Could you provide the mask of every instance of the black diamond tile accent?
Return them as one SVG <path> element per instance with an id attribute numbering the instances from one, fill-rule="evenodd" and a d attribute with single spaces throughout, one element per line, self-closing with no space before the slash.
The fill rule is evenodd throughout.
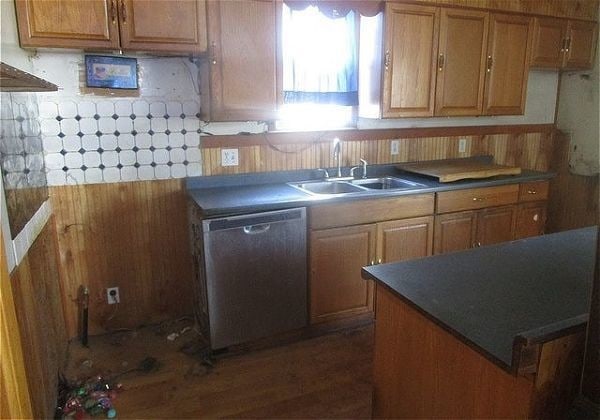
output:
<path id="1" fill-rule="evenodd" d="M 119 165 L 118 163 L 116 167 L 119 169 L 122 169 L 123 167 L 123 165 L 119 163 Z"/>
<path id="2" fill-rule="evenodd" d="M 121 133 L 117 130 L 113 133 L 113 134 L 118 137 L 118 135 L 119 137 Z"/>
<path id="3" fill-rule="evenodd" d="M 182 147 L 182 148 L 184 151 L 188 149 L 188 146 L 184 144 Z"/>
<path id="4" fill-rule="evenodd" d="M 18 138 L 21 140 L 23 140 L 27 137 L 22 133 L 20 134 L 19 134 Z"/>
<path id="5" fill-rule="evenodd" d="M 98 131 L 94 134 L 98 137 L 100 137 L 104 134 L 100 131 Z"/>
<path id="6" fill-rule="evenodd" d="M 136 146 L 135 146 L 131 149 L 135 152 L 139 151 L 139 148 Z"/>
<path id="7" fill-rule="evenodd" d="M 22 151 L 22 152 L 17 155 L 19 155 L 25 158 L 27 155 L 26 151 Z"/>
<path id="8" fill-rule="evenodd" d="M 149 119 L 152 119 L 153 117 L 151 113 L 149 113 L 145 116 Z"/>
<path id="9" fill-rule="evenodd" d="M 87 166 L 83 165 L 82 165 L 80 169 L 83 171 L 85 171 L 89 168 Z"/>
<path id="10" fill-rule="evenodd" d="M 107 167 L 105 165 L 101 164 L 99 165 L 99 169 L 103 170 Z"/>
<path id="11" fill-rule="evenodd" d="M 132 130 L 131 133 L 134 137 L 135 136 L 139 133 L 135 130 Z"/>
<path id="12" fill-rule="evenodd" d="M 183 129 L 180 131 L 182 135 L 183 133 L 185 135 L 187 132 L 187 130 Z"/>
<path id="13" fill-rule="evenodd" d="M 100 115 L 98 114 L 94 114 L 93 118 L 96 120 L 99 120 L 100 119 Z"/>
<path id="14" fill-rule="evenodd" d="M 153 161 L 150 165 L 150 166 L 155 167 L 158 165 L 154 162 Z"/>
<path id="15" fill-rule="evenodd" d="M 148 134 L 152 136 L 154 133 L 154 131 L 150 129 L 148 132 Z"/>
<path id="16" fill-rule="evenodd" d="M 135 162 L 133 166 L 136 168 L 139 168 L 141 165 L 137 162 Z"/>
<path id="17" fill-rule="evenodd" d="M 202 133 L 202 129 L 199 129 L 195 131 L 199 134 Z"/>
<path id="18" fill-rule="evenodd" d="M 180 118 L 185 119 L 186 116 L 183 112 L 181 115 L 180 113 Z"/>
<path id="19" fill-rule="evenodd" d="M 167 164 L 170 168 L 173 164 L 173 162 L 169 161 L 168 160 Z"/>
<path id="20" fill-rule="evenodd" d="M 67 151 L 63 149 L 60 151 L 60 154 L 64 156 L 65 155 L 67 154 Z"/>
<path id="21" fill-rule="evenodd" d="M 81 116 L 77 115 L 74 117 L 76 121 L 80 121 L 82 118 Z"/>
<path id="22" fill-rule="evenodd" d="M 84 136 L 84 133 L 80 132 L 79 133 L 78 131 L 77 136 L 81 138 Z"/>
<path id="23" fill-rule="evenodd" d="M 163 117 L 166 119 L 169 119 L 171 117 L 167 114 L 166 113 Z"/>
<path id="24" fill-rule="evenodd" d="M 171 131 L 167 129 L 166 131 L 165 129 L 165 134 L 168 135 L 172 134 L 171 133 Z"/>
<path id="25" fill-rule="evenodd" d="M 25 120 L 24 117 L 20 116 L 16 117 L 15 120 L 19 122 L 23 122 Z"/>
<path id="26" fill-rule="evenodd" d="M 101 154 L 104 152 L 104 149 L 100 147 L 100 148 L 97 149 L 97 151 L 100 155 Z"/>
<path id="27" fill-rule="evenodd" d="M 156 149 L 154 146 L 150 146 L 149 148 L 150 152 L 151 150 L 152 152 L 156 150 Z"/>
<path id="28" fill-rule="evenodd" d="M 57 116 L 56 118 L 57 122 L 58 120 L 59 122 L 63 120 L 63 119 L 61 116 Z"/>
<path id="29" fill-rule="evenodd" d="M 24 174 L 28 174 L 32 171 L 28 168 L 25 168 L 23 171 Z"/>
<path id="30" fill-rule="evenodd" d="M 199 119 L 201 118 L 201 114 L 199 113 L 198 112 L 195 116 Z"/>
<path id="31" fill-rule="evenodd" d="M 134 114 L 130 114 L 130 116 L 129 116 L 131 120 L 135 120 L 136 119 L 136 115 Z"/>
<path id="32" fill-rule="evenodd" d="M 189 161 L 185 160 L 182 162 L 186 167 L 189 163 Z"/>
<path id="33" fill-rule="evenodd" d="M 65 136 L 65 134 L 61 132 L 58 134 L 59 139 L 60 138 L 64 138 Z"/>
<path id="34" fill-rule="evenodd" d="M 116 147 L 115 150 L 118 154 L 119 153 L 123 150 L 119 147 Z"/>
<path id="35" fill-rule="evenodd" d="M 166 149 L 168 151 L 172 150 L 171 146 L 167 146 Z"/>
<path id="36" fill-rule="evenodd" d="M 65 166 L 61 169 L 65 172 L 67 172 L 69 168 Z"/>
<path id="37" fill-rule="evenodd" d="M 112 117 L 115 121 L 116 120 L 120 117 L 116 114 L 113 114 Z"/>
<path id="38" fill-rule="evenodd" d="M 86 151 L 85 149 L 81 148 L 78 150 L 79 153 L 83 155 Z"/>

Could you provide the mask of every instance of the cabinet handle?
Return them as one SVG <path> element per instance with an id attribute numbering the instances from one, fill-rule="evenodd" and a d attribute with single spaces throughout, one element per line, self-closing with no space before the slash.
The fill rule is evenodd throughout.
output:
<path id="1" fill-rule="evenodd" d="M 377 262 L 377 264 L 382 264 L 382 260 L 380 257 Z"/>
<path id="2" fill-rule="evenodd" d="M 472 245 L 473 248 L 477 247 L 481 247 L 481 242 L 477 241 L 478 242 L 474 242 Z"/>
<path id="3" fill-rule="evenodd" d="M 537 191 L 535 190 L 527 190 L 527 194 L 533 194 L 531 195 L 537 194 Z"/>
<path id="4" fill-rule="evenodd" d="M 389 51 L 386 51 L 385 56 L 384 64 L 385 68 L 385 70 L 387 70 L 389 69 L 390 61 L 390 55 Z"/>
<path id="5" fill-rule="evenodd" d="M 110 15 L 111 13 L 112 24 L 114 25 L 116 24 L 117 14 L 117 0 L 111 0 Z"/>
<path id="6" fill-rule="evenodd" d="M 217 43 L 213 42 L 211 44 L 211 51 L 212 49 L 211 56 L 212 57 L 211 62 L 214 66 L 215 65 L 217 64 L 216 55 L 216 44 Z"/>
<path id="7" fill-rule="evenodd" d="M 539 221 L 540 218 L 538 214 L 536 213 L 533 217 L 533 221 L 535 222 Z"/>
<path id="8" fill-rule="evenodd" d="M 484 198 L 480 197 L 473 197 L 472 201 L 477 202 L 485 201 L 484 200 Z"/>
<path id="9" fill-rule="evenodd" d="M 493 63 L 493 59 L 491 55 L 488 55 L 487 60 L 487 66 L 486 70 L 489 74 L 491 71 Z"/>
<path id="10" fill-rule="evenodd" d="M 445 63 L 445 58 L 443 53 L 440 53 L 438 59 L 438 70 L 441 71 L 442 71 Z"/>
<path id="11" fill-rule="evenodd" d="M 125 24 L 127 23 L 127 16 L 126 9 L 126 5 L 124 0 L 121 0 L 121 11 L 122 23 Z"/>
<path id="12" fill-rule="evenodd" d="M 561 43 L 561 47 L 560 52 L 564 52 L 566 48 L 566 43 L 567 39 L 565 38 L 563 38 Z"/>
<path id="13" fill-rule="evenodd" d="M 571 38 L 567 38 L 566 45 L 566 50 L 564 50 L 568 53 L 570 51 L 571 45 L 571 40 L 572 42 Z"/>

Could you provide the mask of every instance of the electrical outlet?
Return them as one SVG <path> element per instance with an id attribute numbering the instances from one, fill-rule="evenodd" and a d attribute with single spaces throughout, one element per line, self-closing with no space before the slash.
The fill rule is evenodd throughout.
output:
<path id="1" fill-rule="evenodd" d="M 120 303 L 120 300 L 119 287 L 111 287 L 106 289 L 107 297 L 108 304 L 113 304 Z"/>
<path id="2" fill-rule="evenodd" d="M 221 165 L 224 166 L 238 166 L 239 162 L 238 149 L 222 149 L 221 152 Z"/>
<path id="3" fill-rule="evenodd" d="M 462 138 L 460 140 L 459 138 L 458 152 L 460 153 L 464 153 L 466 152 L 467 140 L 468 139 Z"/>
<path id="4" fill-rule="evenodd" d="M 399 140 L 392 140 L 391 143 L 391 147 L 390 151 L 391 155 L 398 155 L 399 153 Z"/>

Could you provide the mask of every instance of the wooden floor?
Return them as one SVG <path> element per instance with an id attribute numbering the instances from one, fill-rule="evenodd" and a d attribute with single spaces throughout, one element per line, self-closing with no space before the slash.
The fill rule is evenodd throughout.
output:
<path id="1" fill-rule="evenodd" d="M 86 377 L 97 374 L 108 376 L 136 366 L 145 357 L 157 358 L 160 366 L 154 373 L 135 372 L 124 375 L 120 380 L 124 388 L 114 403 L 119 418 L 211 418 L 224 417 L 247 418 L 368 418 L 371 412 L 373 338 L 373 327 L 369 326 L 338 332 L 277 347 L 217 357 L 212 368 L 202 365 L 200 356 L 191 356 L 178 351 L 180 347 L 193 339 L 195 332 L 188 331 L 173 342 L 166 339 L 168 333 L 181 330 L 181 322 L 154 327 L 90 338 L 90 349 L 83 348 L 77 342 L 71 344 L 67 373 L 67 378 Z"/>

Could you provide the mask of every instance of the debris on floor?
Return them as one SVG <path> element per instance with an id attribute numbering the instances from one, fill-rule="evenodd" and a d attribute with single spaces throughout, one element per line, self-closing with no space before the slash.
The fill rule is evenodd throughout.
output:
<path id="1" fill-rule="evenodd" d="M 114 418 L 118 414 L 113 406 L 113 402 L 116 398 L 118 392 L 122 389 L 122 385 L 106 379 L 98 375 L 83 381 L 69 382 L 62 376 L 59 381 L 59 391 L 57 411 L 57 418 L 70 419 L 82 419 L 87 416 L 97 416 L 102 414 L 109 418 Z"/>

